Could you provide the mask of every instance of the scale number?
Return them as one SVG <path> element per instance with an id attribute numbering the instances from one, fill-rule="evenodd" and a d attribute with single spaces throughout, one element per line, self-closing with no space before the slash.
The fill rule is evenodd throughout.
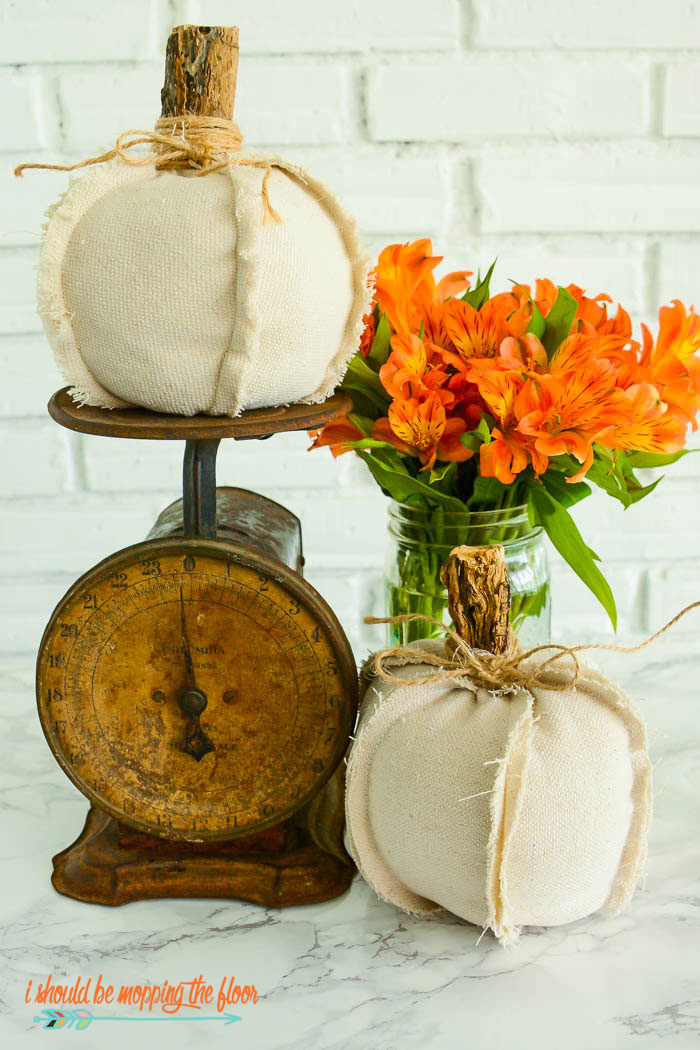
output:
<path id="1" fill-rule="evenodd" d="M 143 577 L 153 576 L 157 576 L 161 574 L 161 568 L 159 560 L 147 560 L 142 563 L 141 573 Z"/>

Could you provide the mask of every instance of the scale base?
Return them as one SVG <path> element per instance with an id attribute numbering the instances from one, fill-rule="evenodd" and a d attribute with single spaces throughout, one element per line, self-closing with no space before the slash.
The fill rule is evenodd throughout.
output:
<path id="1" fill-rule="evenodd" d="M 166 898 L 225 898 L 243 900 L 269 907 L 278 907 L 317 903 L 337 897 L 350 886 L 355 870 L 350 862 L 345 863 L 316 846 L 304 830 L 288 821 L 255 835 L 224 842 L 198 843 L 169 840 L 137 832 L 93 806 L 90 810 L 83 830 L 74 843 L 54 857 L 52 883 L 58 892 L 83 902 L 116 906 L 139 900 Z"/>

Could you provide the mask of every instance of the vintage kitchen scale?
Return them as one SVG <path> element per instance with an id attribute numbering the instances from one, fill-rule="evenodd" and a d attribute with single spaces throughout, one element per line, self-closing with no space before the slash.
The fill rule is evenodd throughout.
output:
<path id="1" fill-rule="evenodd" d="M 111 905 L 158 897 L 232 897 L 272 906 L 318 902 L 346 890 L 355 870 L 343 847 L 343 760 L 357 711 L 357 676 L 352 651 L 337 618 L 304 577 L 300 522 L 290 511 L 255 492 L 216 486 L 215 465 L 219 441 L 261 439 L 286 431 L 313 429 L 350 411 L 350 398 L 338 392 L 320 404 L 254 409 L 235 416 L 168 415 L 146 409 L 79 406 L 64 388 L 51 399 L 48 412 L 57 423 L 74 431 L 126 439 L 184 440 L 183 497 L 163 511 L 146 539 L 113 554 L 83 575 L 59 602 L 43 635 L 37 665 L 38 709 L 45 735 L 60 766 L 92 803 L 83 832 L 74 843 L 54 858 L 53 884 L 59 892 L 84 901 Z M 179 26 L 169 41 L 162 112 L 231 114 L 237 61 L 237 30 Z"/>
<path id="2" fill-rule="evenodd" d="M 302 575 L 301 523 L 290 511 L 254 492 L 215 485 L 215 462 L 219 440 L 265 438 L 279 432 L 313 428 L 347 413 L 350 399 L 339 393 L 321 405 L 255 410 L 236 418 L 163 416 L 144 410 L 108 410 L 75 404 L 65 388 L 48 403 L 52 419 L 71 430 L 120 438 L 184 439 L 183 498 L 163 510 L 146 540 L 113 554 L 83 575 L 59 602 L 42 637 L 37 666 L 38 709 L 45 735 L 60 766 L 92 803 L 84 830 L 74 844 L 54 858 L 53 885 L 62 893 L 86 901 L 115 905 L 138 899 L 169 896 L 236 897 L 272 906 L 317 902 L 340 894 L 352 880 L 353 868 L 343 848 L 343 759 L 356 715 L 357 675 L 351 648 L 332 610 Z"/>

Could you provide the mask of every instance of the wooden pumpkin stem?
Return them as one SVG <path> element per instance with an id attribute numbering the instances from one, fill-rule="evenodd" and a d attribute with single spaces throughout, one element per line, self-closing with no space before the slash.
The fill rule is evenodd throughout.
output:
<path id="1" fill-rule="evenodd" d="M 161 93 L 162 117 L 177 117 L 185 114 L 232 119 L 233 115 L 238 65 L 238 44 L 239 32 L 237 27 L 181 25 L 173 29 L 167 42 L 164 85 Z"/>
<path id="2" fill-rule="evenodd" d="M 510 586 L 505 563 L 504 549 L 501 545 L 488 547 L 460 546 L 451 551 L 447 565 L 441 569 L 441 581 L 448 589 L 448 609 L 458 635 L 471 647 L 502 655 L 506 651 L 508 640 L 508 621 L 510 602 Z"/>

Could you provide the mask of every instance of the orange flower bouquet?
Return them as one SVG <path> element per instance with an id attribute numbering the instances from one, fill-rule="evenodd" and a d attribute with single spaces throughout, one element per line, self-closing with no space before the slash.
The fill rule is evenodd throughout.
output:
<path id="1" fill-rule="evenodd" d="M 470 271 L 453 272 L 436 281 L 434 271 L 440 261 L 428 239 L 385 247 L 373 272 L 374 298 L 358 352 L 351 361 L 341 388 L 352 396 L 353 412 L 314 435 L 313 449 L 328 445 L 335 456 L 353 450 L 365 463 L 385 494 L 392 499 L 392 530 L 399 540 L 398 557 L 389 581 L 387 616 L 417 612 L 440 620 L 446 603 L 438 571 L 455 543 L 504 543 L 513 587 L 512 614 L 516 630 L 540 622 L 527 641 L 544 640 L 542 624 L 548 625 L 548 580 L 541 553 L 522 554 L 525 539 L 544 529 L 555 547 L 603 605 L 615 627 L 617 610 L 611 590 L 568 510 L 596 485 L 628 507 L 649 493 L 658 482 L 645 485 L 635 476 L 636 469 L 668 465 L 682 456 L 689 426 L 695 429 L 700 400 L 700 317 L 677 301 L 659 311 L 658 339 L 642 324 L 640 341 L 634 338 L 628 313 L 603 293 L 589 298 L 578 286 L 558 287 L 545 279 L 490 295 L 491 270 L 472 285 Z M 426 635 L 424 622 L 400 626 L 394 637 L 401 642 Z"/>

